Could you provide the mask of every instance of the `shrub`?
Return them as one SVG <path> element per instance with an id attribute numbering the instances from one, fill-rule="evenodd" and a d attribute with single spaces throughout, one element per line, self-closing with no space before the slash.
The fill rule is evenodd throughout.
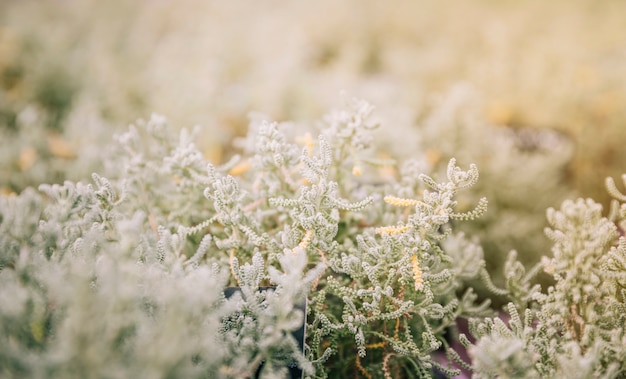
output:
<path id="1" fill-rule="evenodd" d="M 243 153 L 221 166 L 210 165 L 193 144 L 194 134 L 184 130 L 176 138 L 162 117 L 154 116 L 119 136 L 107 162 L 119 170 L 108 179 L 94 173 L 92 184 L 65 182 L 2 198 L 0 224 L 2 296 L 2 371 L 5 376 L 55 377 L 152 376 L 191 377 L 251 375 L 263 361 L 263 376 L 279 375 L 288 361 L 296 359 L 308 375 L 323 377 L 357 369 L 365 376 L 396 376 L 415 372 L 429 377 L 433 365 L 451 375 L 457 371 L 434 360 L 432 354 L 441 349 L 458 360 L 444 335 L 458 317 L 484 313 L 488 303 L 476 304 L 473 290 L 463 288 L 467 279 L 486 276 L 481 248 L 452 228 L 454 220 L 474 219 L 487 209 L 483 198 L 474 209 L 457 209 L 455 194 L 473 185 L 479 177 L 475 165 L 464 171 L 451 159 L 443 182 L 419 173 L 419 164 L 410 160 L 402 166 L 400 179 L 380 177 L 395 162 L 375 160 L 370 131 L 378 126 L 370 122 L 371 105 L 355 99 L 326 118 L 318 139 L 307 133 L 291 142 L 289 125 L 265 121 L 252 122 L 250 135 L 239 144 Z M 304 315 L 294 306 L 305 294 L 309 299 L 305 353 L 300 352 L 289 332 L 303 322 Z M 224 299 L 225 285 L 240 285 L 243 295 Z M 259 286 L 276 285 L 276 291 L 257 292 Z"/>
<path id="2" fill-rule="evenodd" d="M 444 174 L 424 173 L 424 161 L 381 159 L 374 146 L 373 106 L 355 98 L 320 121 L 317 136 L 300 124 L 272 122 L 259 117 L 252 119 L 249 135 L 237 142 L 238 154 L 222 165 L 210 164 L 194 143 L 198 130 L 174 133 L 162 116 L 139 122 L 117 138 L 104 161 L 106 176 L 93 173 L 91 183 L 69 182 L 29 188 L 18 195 L 0 196 L 0 372 L 3 377 L 218 377 L 229 378 L 252 377 L 260 370 L 261 377 L 284 377 L 294 361 L 310 379 L 351 375 L 369 378 L 455 376 L 473 368 L 476 377 L 554 377 L 575 375 L 613 377 L 624 374 L 624 259 L 626 242 L 615 245 L 626 208 L 615 205 L 610 217 L 602 217 L 601 206 L 590 200 L 566 201 L 560 211 L 547 211 L 554 255 L 527 271 L 512 252 L 504 268 L 505 290 L 491 283 L 479 238 L 462 232 L 457 227 L 484 214 L 488 200 L 481 198 L 472 205 L 459 197 L 478 182 L 478 168 L 472 164 L 464 171 L 450 158 Z M 509 326 L 471 287 L 479 282 L 494 295 L 508 297 Z M 542 268 L 554 276 L 555 284 L 544 294 L 532 280 Z M 306 322 L 305 347 L 302 351 L 291 332 Z M 458 320 L 469 319 L 474 343 L 458 331 Z M 626 198 L 609 179 L 609 192 L 622 201 Z M 226 298 L 224 290 L 235 285 L 241 290 Z M 459 342 L 468 348 L 473 361 L 468 362 Z M 307 297 L 306 315 L 300 304 Z"/>
<path id="3" fill-rule="evenodd" d="M 530 287 L 522 265 L 511 260 L 507 274 L 507 282 L 513 301 L 507 306 L 509 319 L 508 326 L 501 318 L 476 320 L 469 329 L 480 339 L 470 349 L 477 378 L 501 377 L 522 378 L 540 377 L 597 378 L 622 378 L 626 373 L 625 360 L 626 356 L 624 326 L 626 306 L 626 240 L 621 235 L 626 207 L 614 201 L 610 217 L 602 216 L 602 206 L 591 199 L 565 200 L 560 210 L 549 208 L 547 214 L 550 225 L 546 232 L 554 244 L 552 258 L 545 257 L 538 266 L 553 276 L 555 284 L 542 293 L 538 286 Z M 617 189 L 612 179 L 607 179 L 609 193 L 621 201 L 626 199 Z"/>

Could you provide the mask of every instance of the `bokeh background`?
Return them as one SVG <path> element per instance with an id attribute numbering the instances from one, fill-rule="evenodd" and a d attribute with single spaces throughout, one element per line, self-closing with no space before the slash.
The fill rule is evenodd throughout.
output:
<path id="1" fill-rule="evenodd" d="M 522 260 L 531 264 L 550 251 L 542 232 L 546 207 L 559 205 L 563 197 L 588 196 L 609 204 L 603 182 L 606 176 L 617 177 L 626 171 L 626 1 L 616 0 L 446 0 L 247 1 L 165 0 L 0 0 L 0 193 L 9 194 L 46 182 L 89 179 L 90 172 L 103 170 L 104 151 L 114 135 L 139 118 L 148 118 L 152 112 L 164 115 L 175 128 L 202 126 L 197 143 L 211 160 L 219 164 L 229 154 L 233 138 L 246 134 L 249 112 L 259 111 L 274 119 L 312 123 L 340 101 L 342 92 L 374 103 L 384 131 L 383 147 L 401 157 L 418 156 L 434 171 L 454 155 L 462 166 L 475 161 L 484 176 L 475 196 L 487 196 L 491 202 L 490 215 L 472 230 L 483 239 L 490 266 L 498 268 L 509 249 L 519 249 Z"/>

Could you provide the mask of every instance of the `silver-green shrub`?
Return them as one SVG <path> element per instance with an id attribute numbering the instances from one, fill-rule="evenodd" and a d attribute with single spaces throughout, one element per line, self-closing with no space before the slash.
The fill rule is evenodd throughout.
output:
<path id="1" fill-rule="evenodd" d="M 602 215 L 602 206 L 590 199 L 566 200 L 560 210 L 549 208 L 547 214 L 550 227 L 545 231 L 553 242 L 553 258 L 544 257 L 543 262 L 537 266 L 553 276 L 554 284 L 543 294 L 537 286 L 531 288 L 528 284 L 529 277 L 512 256 L 506 274 L 513 301 L 507 307 L 508 325 L 500 318 L 473 322 L 471 332 L 479 338 L 475 346 L 470 347 L 476 378 L 504 377 L 519 378 L 548 377 L 553 378 L 623 378 L 626 374 L 626 335 L 624 331 L 626 313 L 626 240 L 621 234 L 626 206 L 614 203 L 612 213 L 607 217 Z M 626 198 L 617 189 L 611 178 L 606 182 L 610 193 L 621 202 Z"/>
<path id="2" fill-rule="evenodd" d="M 451 361 L 466 366 L 445 336 L 459 317 L 489 314 L 487 302 L 478 304 L 467 280 L 481 278 L 490 286 L 480 246 L 454 230 L 453 223 L 478 217 L 487 209 L 484 198 L 474 208 L 458 207 L 456 194 L 476 184 L 479 172 L 473 164 L 464 172 L 452 158 L 442 181 L 419 172 L 420 162 L 408 161 L 401 165 L 398 178 L 387 173 L 394 161 L 377 159 L 371 131 L 379 126 L 370 120 L 373 107 L 362 100 L 352 100 L 320 122 L 319 138 L 297 125 L 253 119 L 249 135 L 239 143 L 242 152 L 220 167 L 209 163 L 194 144 L 195 132 L 182 131 L 176 136 L 160 115 L 138 123 L 117 138 L 106 159 L 105 176 L 94 174 L 90 183 L 68 181 L 0 197 L 0 326 L 0 372 L 3 377 L 248 377 L 261 368 L 261 377 L 284 377 L 288 363 L 296 361 L 309 377 L 325 377 L 357 372 L 365 377 L 431 376 L 435 367 L 450 376 L 458 374 Z M 305 316 L 296 305 L 308 296 L 306 349 L 302 353 L 290 333 L 305 321 Z M 240 286 L 241 294 L 225 299 L 224 286 Z M 432 358 L 438 354 L 448 355 L 449 365 Z M 259 292 L 260 286 L 274 286 L 276 290 Z"/>

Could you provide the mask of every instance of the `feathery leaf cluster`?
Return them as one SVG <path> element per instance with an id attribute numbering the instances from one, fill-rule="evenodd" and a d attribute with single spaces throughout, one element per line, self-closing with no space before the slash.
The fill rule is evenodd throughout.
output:
<path id="1" fill-rule="evenodd" d="M 107 163 L 118 170 L 108 178 L 94 174 L 92 184 L 65 182 L 1 198 L 0 223 L 2 302 L 0 309 L 3 331 L 0 355 L 2 375 L 40 377 L 130 375 L 150 366 L 148 377 L 164 372 L 181 377 L 242 377 L 260 371 L 269 377 L 282 377 L 289 362 L 295 362 L 311 377 L 323 377 L 353 370 L 367 376 L 430 375 L 435 367 L 451 376 L 459 371 L 438 362 L 432 355 L 441 350 L 461 361 L 444 336 L 459 316 L 484 314 L 488 303 L 478 304 L 466 281 L 482 277 L 484 266 L 481 247 L 453 229 L 453 220 L 473 220 L 486 210 L 486 200 L 481 200 L 474 211 L 457 212 L 456 194 L 476 183 L 479 174 L 474 164 L 465 172 L 450 160 L 445 180 L 404 169 L 401 178 L 373 179 L 394 162 L 377 160 L 371 133 L 378 125 L 370 120 L 373 107 L 363 100 L 350 100 L 344 109 L 332 112 L 322 121 L 318 139 L 308 131 L 295 139 L 287 130 L 297 126 L 253 119 L 250 134 L 240 143 L 241 153 L 222 166 L 209 163 L 193 142 L 198 131 L 173 134 L 162 116 L 139 122 L 118 138 Z M 297 305 L 308 298 L 306 351 L 300 351 L 290 332 L 306 321 Z M 227 300 L 222 293 L 229 284 L 242 290 Z M 273 291 L 257 291 L 266 286 L 274 287 Z M 466 291 L 459 299 L 455 292 Z"/>
<path id="2" fill-rule="evenodd" d="M 494 377 L 529 378 L 534 377 L 613 378 L 626 376 L 626 357 L 624 324 L 626 320 L 626 292 L 624 288 L 626 276 L 626 241 L 617 231 L 623 221 L 618 212 L 612 212 L 613 219 L 602 216 L 602 206 L 590 199 L 566 200 L 560 210 L 548 209 L 547 216 L 550 227 L 546 229 L 547 236 L 553 241 L 553 258 L 544 257 L 542 262 L 527 274 L 512 254 L 507 267 L 507 284 L 512 300 L 507 309 L 509 320 L 508 326 L 499 318 L 475 321 L 470 331 L 480 339 L 470 348 L 476 377 Z M 537 286 L 531 287 L 528 281 L 541 268 L 552 276 L 555 282 L 543 294 Z M 612 195 L 620 201 L 624 199 L 612 180 L 607 180 L 607 185 Z M 616 204 L 613 209 L 621 208 Z"/>

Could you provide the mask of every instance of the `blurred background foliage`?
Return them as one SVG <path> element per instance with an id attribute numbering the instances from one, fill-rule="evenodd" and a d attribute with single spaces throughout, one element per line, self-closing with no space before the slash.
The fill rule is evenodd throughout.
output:
<path id="1" fill-rule="evenodd" d="M 103 151 L 111 136 L 139 117 L 147 118 L 152 111 L 165 115 L 173 126 L 190 127 L 197 124 L 204 127 L 197 143 L 211 160 L 221 163 L 230 153 L 232 139 L 246 133 L 249 111 L 261 111 L 276 120 L 315 120 L 336 103 L 341 90 L 375 104 L 390 155 L 420 156 L 433 171 L 450 156 L 457 156 L 462 166 L 476 161 L 483 177 L 477 196 L 488 196 L 492 213 L 480 227 L 489 263 L 497 267 L 510 248 L 520 249 L 522 261 L 534 262 L 549 249 L 542 232 L 545 207 L 558 205 L 565 196 L 576 194 L 608 202 L 602 183 L 605 176 L 617 176 L 626 171 L 626 27 L 626 2 L 619 0 L 499 0 L 443 1 L 411 0 L 285 1 L 123 0 L 0 0 L 0 192 L 11 193 L 39 183 L 86 179 L 92 171 L 102 171 Z"/>

